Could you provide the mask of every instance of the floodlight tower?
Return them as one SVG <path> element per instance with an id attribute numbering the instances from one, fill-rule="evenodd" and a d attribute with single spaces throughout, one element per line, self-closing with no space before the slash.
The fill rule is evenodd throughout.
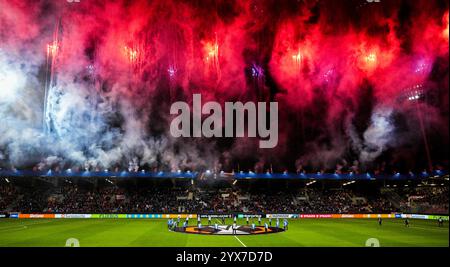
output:
<path id="1" fill-rule="evenodd" d="M 417 114 L 422 137 L 423 139 L 425 151 L 427 159 L 428 168 L 430 172 L 434 169 L 433 168 L 430 150 L 427 137 L 423 119 L 423 114 L 420 107 L 420 101 L 425 98 L 423 84 L 417 84 L 409 88 L 407 88 L 406 94 L 406 101 L 411 102 L 415 107 Z"/>

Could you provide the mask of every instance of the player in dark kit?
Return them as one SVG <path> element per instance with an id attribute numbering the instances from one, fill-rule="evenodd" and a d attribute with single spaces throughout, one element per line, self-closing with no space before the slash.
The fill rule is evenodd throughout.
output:
<path id="1" fill-rule="evenodd" d="M 409 220 L 407 217 L 404 222 L 406 227 L 409 227 Z"/>
<path id="2" fill-rule="evenodd" d="M 443 220 L 441 216 L 438 220 L 438 226 L 441 227 L 443 226 Z"/>
<path id="3" fill-rule="evenodd" d="M 382 226 L 382 218 L 378 218 L 378 222 L 379 226 Z"/>

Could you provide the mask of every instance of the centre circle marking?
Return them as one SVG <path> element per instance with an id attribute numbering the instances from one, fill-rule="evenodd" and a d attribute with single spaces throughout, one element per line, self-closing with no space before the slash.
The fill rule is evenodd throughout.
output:
<path id="1" fill-rule="evenodd" d="M 267 234 L 278 233 L 286 231 L 282 228 L 276 227 L 268 227 L 266 231 L 265 226 L 257 226 L 253 229 L 249 226 L 238 226 L 234 234 L 231 225 L 220 225 L 216 228 L 212 225 L 207 225 L 200 228 L 198 226 L 176 227 L 172 231 L 183 233 L 195 234 L 214 235 L 246 235 Z"/>

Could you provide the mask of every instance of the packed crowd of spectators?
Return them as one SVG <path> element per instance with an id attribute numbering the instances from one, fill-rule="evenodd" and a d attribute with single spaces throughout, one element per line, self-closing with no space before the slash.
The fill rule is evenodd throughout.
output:
<path id="1" fill-rule="evenodd" d="M 448 187 L 422 187 L 410 188 L 399 190 L 399 194 L 404 197 L 401 203 L 402 209 L 412 212 L 423 213 L 448 213 L 449 209 L 449 192 Z"/>
<path id="2" fill-rule="evenodd" d="M 391 201 L 381 193 L 369 195 L 362 194 L 357 190 L 352 190 L 344 188 L 326 189 L 299 188 L 298 190 L 252 190 L 235 187 L 222 188 L 212 190 L 194 186 L 183 187 L 135 186 L 119 186 L 111 184 L 94 187 L 90 186 L 83 186 L 70 183 L 63 186 L 43 189 L 14 187 L 10 184 L 0 186 L 0 211 L 16 211 L 25 213 L 34 212 L 61 213 L 206 213 L 226 213 L 237 212 L 260 213 L 377 213 L 408 212 L 412 203 L 425 203 L 430 207 L 434 207 L 437 213 L 448 213 L 448 187 L 439 187 L 415 188 L 401 193 L 405 201 L 395 207 Z"/>
<path id="3" fill-rule="evenodd" d="M 0 211 L 5 210 L 13 203 L 17 196 L 17 193 L 15 188 L 10 184 L 4 184 L 6 185 L 0 184 Z"/>

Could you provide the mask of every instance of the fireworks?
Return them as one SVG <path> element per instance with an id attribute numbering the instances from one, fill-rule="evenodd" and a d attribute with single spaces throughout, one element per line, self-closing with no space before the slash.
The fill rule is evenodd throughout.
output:
<path id="1" fill-rule="evenodd" d="M 299 49 L 298 52 L 293 55 L 292 58 L 295 65 L 298 69 L 300 69 L 302 64 L 303 59 L 303 55 L 301 53 Z"/>
<path id="2" fill-rule="evenodd" d="M 205 46 L 206 55 L 205 60 L 210 63 L 213 64 L 217 64 L 218 62 L 218 55 L 219 47 L 217 43 L 218 42 L 212 43 L 208 42 Z"/>
<path id="3" fill-rule="evenodd" d="M 213 74 L 219 79 L 220 77 L 220 73 L 219 52 L 219 46 L 218 42 L 217 37 L 217 35 L 214 42 L 207 42 L 205 43 L 203 48 L 205 56 L 206 67 L 206 71 L 208 75 Z"/>
<path id="4" fill-rule="evenodd" d="M 129 48 L 128 46 L 124 46 L 124 51 L 125 55 L 131 64 L 135 64 L 137 62 L 138 56 L 138 51 L 137 49 Z"/>
<path id="5" fill-rule="evenodd" d="M 141 73 L 143 67 L 146 54 L 145 51 L 145 45 L 143 44 L 137 44 L 133 44 L 128 46 L 128 45 L 123 46 L 123 54 L 129 65 L 132 72 L 136 74 Z"/>
<path id="6" fill-rule="evenodd" d="M 53 41 L 53 42 L 47 45 L 47 57 L 54 57 L 56 56 L 58 52 L 59 46 L 57 41 Z"/>
<path id="7" fill-rule="evenodd" d="M 52 121 L 52 107 L 49 100 L 54 92 L 54 87 L 56 84 L 56 68 L 58 57 L 60 50 L 60 39 L 61 29 L 61 19 L 57 24 L 54 31 L 53 36 L 53 41 L 47 45 L 46 71 L 45 74 L 44 98 L 43 119 L 43 128 L 46 133 L 53 131 L 51 127 Z"/>
<path id="8" fill-rule="evenodd" d="M 255 64 L 253 64 L 251 68 L 251 71 L 252 77 L 257 78 L 262 78 L 260 77 L 264 76 L 264 69 L 261 67 Z"/>
<path id="9" fill-rule="evenodd" d="M 368 54 L 366 57 L 365 55 L 365 60 L 367 64 L 372 65 L 376 64 L 377 60 L 377 55 L 375 53 L 372 53 Z"/>
<path id="10" fill-rule="evenodd" d="M 376 69 L 377 69 L 379 62 L 379 57 L 376 51 L 374 50 L 370 50 L 368 51 L 363 51 L 360 56 L 358 65 L 360 69 L 370 74 L 371 73 Z"/>
<path id="11" fill-rule="evenodd" d="M 445 28 L 442 33 L 444 38 L 448 41 L 449 39 L 449 13 L 447 12 L 444 16 L 443 20 L 444 22 Z"/>
<path id="12" fill-rule="evenodd" d="M 331 68 L 327 70 L 323 75 L 323 80 L 327 83 L 329 83 L 333 78 L 335 72 L 334 68 Z"/>
<path id="13" fill-rule="evenodd" d="M 175 66 L 169 66 L 169 68 L 167 70 L 168 74 L 171 79 L 175 77 L 177 70 Z"/>

